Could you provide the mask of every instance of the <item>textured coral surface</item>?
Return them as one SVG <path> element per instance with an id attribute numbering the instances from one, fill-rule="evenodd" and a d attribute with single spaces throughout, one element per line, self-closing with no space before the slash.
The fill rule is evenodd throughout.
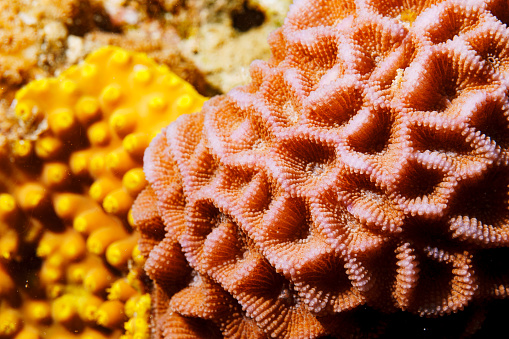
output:
<path id="1" fill-rule="evenodd" d="M 132 218 L 129 213 L 133 201 L 146 184 L 142 168 L 143 153 L 150 140 L 167 122 L 182 114 L 198 111 L 205 100 L 194 89 L 164 66 L 157 64 L 144 54 L 128 52 L 119 48 L 105 47 L 91 54 L 85 61 L 54 78 L 37 80 L 17 92 L 15 112 L 9 118 L 11 129 L 0 134 L 0 338 L 37 339 L 85 338 L 89 339 L 118 338 L 125 332 L 124 338 L 147 338 L 149 334 L 150 297 L 145 292 L 141 281 L 145 275 L 140 268 L 144 261 L 136 246 L 139 235 L 132 230 Z"/>
<path id="2" fill-rule="evenodd" d="M 133 208 L 134 223 L 141 232 L 140 252 L 147 257 L 145 270 L 153 281 L 155 338 L 258 338 L 375 337 L 383 333 L 389 320 L 383 314 L 448 319 L 449 325 L 488 300 L 507 298 L 509 290 L 509 99 L 509 38 L 507 1 L 479 1 L 300 1 L 294 2 L 284 26 L 269 36 L 273 57 L 269 62 L 255 62 L 251 68 L 252 83 L 206 102 L 202 113 L 181 117 L 155 138 L 145 154 L 144 170 L 150 186 L 140 194 Z M 450 338 L 471 334 L 480 328 L 484 316 L 479 314 Z M 367 321 L 372 313 L 380 314 L 375 321 Z"/>

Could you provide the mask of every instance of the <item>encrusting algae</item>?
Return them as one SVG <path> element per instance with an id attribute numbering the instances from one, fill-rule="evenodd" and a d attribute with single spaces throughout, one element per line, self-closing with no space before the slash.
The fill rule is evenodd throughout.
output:
<path id="1" fill-rule="evenodd" d="M 159 65 L 141 53 L 132 53 L 116 47 L 104 47 L 89 55 L 84 62 L 65 71 L 59 77 L 33 81 L 17 93 L 15 110 L 9 121 L 10 129 L 1 133 L 0 162 L 0 338 L 30 339 L 35 338 L 149 338 L 150 296 L 144 292 L 143 258 L 137 247 L 138 235 L 132 231 L 131 204 L 146 184 L 142 168 L 144 151 L 153 136 L 170 121 L 181 115 L 199 110 L 205 99 L 188 84 L 174 74 L 165 66 Z"/>

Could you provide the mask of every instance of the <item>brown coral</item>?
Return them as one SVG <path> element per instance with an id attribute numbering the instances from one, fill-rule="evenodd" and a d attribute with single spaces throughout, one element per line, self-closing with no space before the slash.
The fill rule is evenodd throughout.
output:
<path id="1" fill-rule="evenodd" d="M 296 338 L 376 336 L 383 332 L 387 317 L 360 329 L 354 325 L 367 309 L 429 317 L 445 317 L 484 300 L 507 297 L 509 287 L 508 256 L 509 166 L 507 138 L 509 125 L 507 18 L 503 13 L 504 1 L 359 1 L 295 1 L 284 26 L 269 38 L 274 53 L 271 62 L 255 62 L 251 69 L 252 83 L 209 101 L 201 113 L 180 118 L 154 140 L 145 155 L 145 172 L 150 186 L 135 202 L 134 219 L 142 234 L 147 273 L 154 281 L 154 294 L 158 300 L 155 323 L 159 337 L 172 338 L 219 336 L 245 338 L 244 328 L 256 328 L 263 337 Z M 223 313 L 226 307 L 241 315 L 228 318 Z M 464 332 L 475 333 L 477 321 Z M 240 318 L 245 325 L 232 332 Z"/>

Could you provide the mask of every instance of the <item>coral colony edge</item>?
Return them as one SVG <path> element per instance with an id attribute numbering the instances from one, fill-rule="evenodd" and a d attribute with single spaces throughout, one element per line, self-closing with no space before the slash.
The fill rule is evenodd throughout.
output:
<path id="1" fill-rule="evenodd" d="M 13 126 L 0 138 L 0 339 L 60 338 L 339 338 L 491 338 L 507 330 L 509 279 L 509 18 L 506 0 L 358 1 L 295 0 L 283 26 L 268 37 L 273 56 L 268 62 L 256 61 L 251 66 L 252 83 L 208 100 L 199 112 L 205 99 L 170 71 L 142 55 L 108 47 L 90 55 L 85 62 L 63 73 L 59 78 L 39 80 L 18 92 Z"/>

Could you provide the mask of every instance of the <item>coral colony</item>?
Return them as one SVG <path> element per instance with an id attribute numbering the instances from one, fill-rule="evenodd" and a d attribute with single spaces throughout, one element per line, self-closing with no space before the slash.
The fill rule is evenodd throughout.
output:
<path id="1" fill-rule="evenodd" d="M 367 308 L 389 314 L 404 311 L 422 317 L 443 317 L 481 300 L 506 297 L 509 280 L 509 207 L 508 92 L 509 38 L 507 1 L 487 1 L 295 1 L 283 27 L 269 37 L 274 57 L 268 62 L 255 62 L 251 67 L 252 83 L 206 102 L 200 113 L 180 117 L 153 140 L 145 154 L 144 170 L 150 186 L 136 200 L 132 215 L 141 234 L 141 252 L 148 257 L 144 268 L 154 283 L 156 336 L 167 338 L 208 337 L 207 333 L 234 338 L 316 338 L 322 336 L 378 336 L 384 323 L 349 331 L 350 322 L 361 321 Z"/>
<path id="2" fill-rule="evenodd" d="M 102 49 L 57 79 L 36 81 L 18 93 L 16 111 L 24 139 L 3 139 L 0 206 L 0 297 L 0 338 L 228 338 L 396 338 L 437 330 L 436 337 L 457 338 L 489 334 L 500 314 L 507 316 L 507 307 L 499 307 L 509 292 L 509 14 L 506 0 L 358 1 L 295 0 L 284 25 L 269 36 L 273 58 L 251 64 L 251 83 L 205 102 L 202 112 L 180 115 L 198 111 L 205 99 L 170 71 L 141 55 L 113 48 Z"/>
<path id="3" fill-rule="evenodd" d="M 131 204 L 146 184 L 142 168 L 143 153 L 151 138 L 178 115 L 199 110 L 204 100 L 193 88 L 167 69 L 139 53 L 130 53 L 119 48 L 107 47 L 94 52 L 81 64 L 68 70 L 57 78 L 34 81 L 17 93 L 16 113 L 24 138 L 4 141 L 0 156 L 0 297 L 4 300 L 0 309 L 0 338 L 30 339 L 43 337 L 59 339 L 80 337 L 87 339 L 118 338 L 125 332 L 125 338 L 149 338 L 150 297 L 141 284 L 143 259 L 136 245 L 140 234 L 132 231 Z M 36 264 L 43 259 L 39 269 Z"/>

